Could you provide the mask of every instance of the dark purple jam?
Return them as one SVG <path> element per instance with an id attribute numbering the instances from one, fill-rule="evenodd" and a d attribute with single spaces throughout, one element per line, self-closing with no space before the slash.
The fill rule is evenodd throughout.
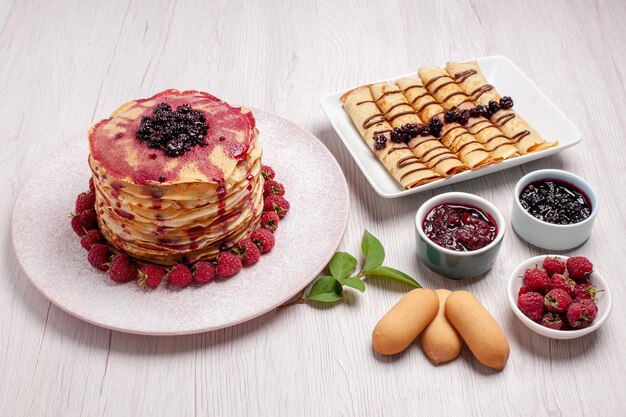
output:
<path id="1" fill-rule="evenodd" d="M 162 150 L 169 156 L 177 156 L 186 153 L 195 146 L 207 146 L 205 138 L 208 131 L 208 125 L 204 114 L 200 111 L 192 109 L 192 107 L 186 104 L 178 106 L 174 112 L 168 103 L 159 103 L 153 110 L 153 116 L 144 116 L 141 120 L 140 126 L 137 134 L 137 138 L 142 141 L 147 143 L 151 148 L 157 148 Z"/>
<path id="2" fill-rule="evenodd" d="M 523 208 L 536 218 L 549 223 L 561 225 L 575 224 L 585 220 L 591 215 L 592 208 L 588 199 L 582 192 L 572 185 L 556 180 L 547 180 L 533 183 L 532 183 L 522 190 L 519 200 Z"/>
<path id="3" fill-rule="evenodd" d="M 426 216 L 423 222 L 423 229 L 426 235 L 434 242 L 441 247 L 452 250 L 462 252 L 478 250 L 492 243 L 497 235 L 497 227 L 494 220 L 479 209 L 468 205 L 452 204 L 443 204 L 433 208 Z"/>

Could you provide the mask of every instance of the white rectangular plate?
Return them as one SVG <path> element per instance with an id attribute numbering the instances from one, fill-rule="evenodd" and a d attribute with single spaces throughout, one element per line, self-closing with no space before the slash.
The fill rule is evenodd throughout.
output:
<path id="1" fill-rule="evenodd" d="M 576 144 L 582 139 L 581 133 L 577 128 L 565 115 L 519 67 L 506 57 L 500 56 L 490 56 L 477 59 L 478 64 L 487 79 L 501 95 L 511 96 L 515 104 L 515 110 L 548 141 L 558 141 L 559 145 L 550 149 L 514 158 L 476 170 L 468 171 L 407 190 L 400 185 L 377 159 L 363 140 L 348 115 L 343 109 L 340 97 L 350 89 L 343 90 L 323 96 L 320 101 L 323 109 L 337 133 L 361 170 L 376 192 L 384 198 L 395 198 L 409 195 L 475 178 L 522 164 L 551 155 Z M 403 77 L 418 75 L 416 72 L 390 78 L 382 81 L 392 82 Z"/>

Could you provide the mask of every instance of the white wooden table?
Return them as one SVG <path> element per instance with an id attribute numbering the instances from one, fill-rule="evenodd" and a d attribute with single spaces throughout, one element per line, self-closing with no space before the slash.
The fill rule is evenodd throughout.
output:
<path id="1" fill-rule="evenodd" d="M 0 416 L 189 416 L 286 415 L 396 416 L 400 415 L 529 416 L 624 415 L 623 399 L 626 395 L 625 327 L 624 222 L 624 155 L 626 112 L 625 1 L 582 0 L 497 2 L 487 1 L 369 1 L 269 2 L 0 0 Z M 380 360 L 371 352 L 370 333 L 377 319 L 409 288 L 384 282 L 369 282 L 367 291 L 331 308 L 298 305 L 225 330 L 184 337 L 142 337 L 101 329 L 74 318 L 52 305 L 34 289 L 17 264 L 10 239 L 10 222 L 15 199 L 28 177 L 65 138 L 110 113 L 117 104 L 170 87 L 204 89 L 228 101 L 265 109 L 293 120 L 319 137 L 341 164 L 352 193 L 351 218 L 341 249 L 357 253 L 364 227 L 380 238 L 388 250 L 387 264 L 411 273 L 425 286 L 474 291 L 503 326 L 511 342 L 511 356 L 503 373 L 489 372 L 466 351 L 454 363 L 435 368 L 416 344 L 398 357 Z M 414 253 L 413 216 L 418 206 L 435 192 L 390 201 L 379 198 L 367 183 L 323 115 L 317 100 L 325 93 L 408 71 L 421 65 L 502 53 L 517 62 L 578 126 L 584 135 L 583 143 L 554 157 L 444 189 L 471 192 L 489 199 L 509 216 L 514 182 L 527 171 L 550 167 L 571 170 L 596 185 L 602 202 L 592 238 L 574 252 L 590 257 L 611 284 L 617 304 L 603 329 L 576 341 L 551 341 L 528 331 L 513 315 L 504 296 L 508 272 L 523 259 L 546 252 L 527 245 L 509 230 L 495 267 L 483 279 L 455 282 L 435 275 L 418 262 Z"/>

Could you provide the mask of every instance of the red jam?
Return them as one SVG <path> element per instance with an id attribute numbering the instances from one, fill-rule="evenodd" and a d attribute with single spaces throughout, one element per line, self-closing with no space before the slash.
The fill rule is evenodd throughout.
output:
<path id="1" fill-rule="evenodd" d="M 450 250 L 462 252 L 478 250 L 488 245 L 495 240 L 497 233 L 497 227 L 495 221 L 488 215 L 477 208 L 468 205 L 456 204 L 443 204 L 433 208 L 426 216 L 423 222 L 423 229 L 426 236 L 439 246 Z"/>

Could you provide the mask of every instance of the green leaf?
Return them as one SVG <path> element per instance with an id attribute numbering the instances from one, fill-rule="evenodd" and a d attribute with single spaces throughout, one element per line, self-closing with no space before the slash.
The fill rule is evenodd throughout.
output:
<path id="1" fill-rule="evenodd" d="M 311 300 L 322 302 L 334 302 L 338 301 L 342 299 L 342 295 L 337 294 L 333 293 L 322 293 L 324 294 L 320 294 L 313 296 L 309 296 L 308 299 Z"/>
<path id="2" fill-rule="evenodd" d="M 329 266 L 330 271 L 332 276 L 340 280 L 349 276 L 352 272 L 356 266 L 357 260 L 353 256 L 348 253 L 344 252 L 336 252 L 330 261 Z"/>
<path id="3" fill-rule="evenodd" d="M 379 267 L 383 263 L 385 255 L 384 249 L 380 241 L 366 230 L 365 229 L 361 245 L 363 257 L 365 258 L 365 263 L 363 267 L 363 271 L 367 272 L 374 268 Z"/>
<path id="4" fill-rule="evenodd" d="M 343 290 L 342 286 L 336 278 L 327 276 L 323 276 L 316 281 L 311 288 L 307 297 L 309 299 L 324 302 L 333 302 L 341 299 Z"/>
<path id="5" fill-rule="evenodd" d="M 384 266 L 379 266 L 368 271 L 367 276 L 378 276 L 392 279 L 406 283 L 417 288 L 422 288 L 420 284 L 408 275 L 400 271 L 390 267 Z"/>
<path id="6" fill-rule="evenodd" d="M 365 290 L 365 285 L 363 281 L 361 279 L 353 277 L 352 277 L 341 280 L 340 283 L 343 285 L 359 290 L 360 292 L 364 292 Z"/>

